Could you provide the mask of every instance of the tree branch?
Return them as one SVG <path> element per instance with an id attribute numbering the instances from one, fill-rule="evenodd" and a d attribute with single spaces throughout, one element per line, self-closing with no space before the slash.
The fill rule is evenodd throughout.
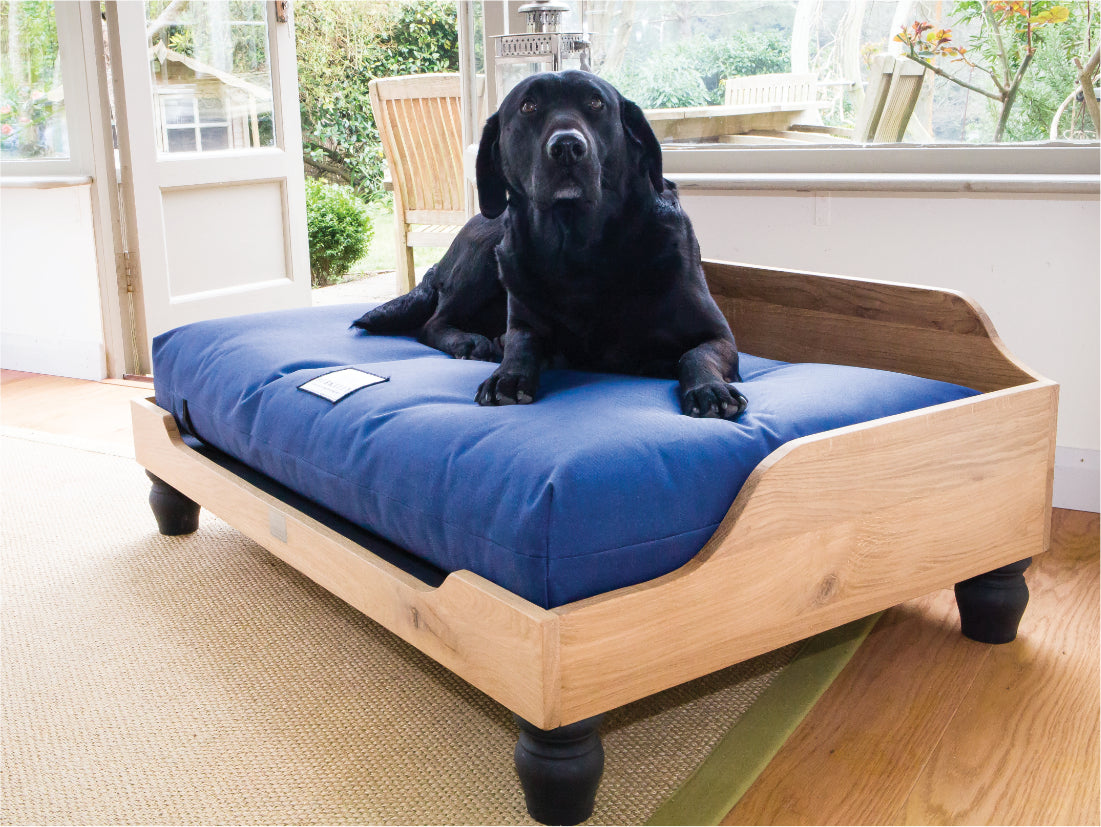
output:
<path id="1" fill-rule="evenodd" d="M 304 151 L 303 156 L 304 163 L 313 168 L 321 172 L 334 176 L 343 181 L 349 184 L 353 184 L 353 180 L 351 174 L 343 167 L 314 159 L 314 158 Z"/>
<path id="2" fill-rule="evenodd" d="M 184 0 L 173 0 L 157 18 L 148 25 L 146 31 L 146 38 L 151 42 L 153 36 L 162 29 L 173 24 L 176 20 L 177 14 L 184 4 Z"/>
<path id="3" fill-rule="evenodd" d="M 1075 63 L 1079 71 L 1079 81 L 1083 96 L 1083 103 L 1091 118 L 1097 131 L 1101 133 L 1101 108 L 1098 104 L 1092 78 L 1093 74 L 1097 69 L 1101 55 L 1101 45 L 1093 53 L 1084 68 L 1079 59 L 1075 58 Z"/>
<path id="4" fill-rule="evenodd" d="M 1005 96 L 1003 107 L 994 135 L 994 142 L 1000 142 L 1011 110 L 1025 73 L 1030 64 L 1035 53 L 1030 50 L 1025 56 L 1021 63 Z"/>
<path id="5" fill-rule="evenodd" d="M 911 52 L 906 56 L 911 59 L 942 77 L 965 88 L 978 93 L 999 102 L 1003 102 L 1003 97 L 980 87 L 963 80 L 954 75 L 947 72 L 914 53 L 911 47 Z M 981 69 L 983 67 L 974 67 Z"/>
<path id="6" fill-rule="evenodd" d="M 997 78 L 994 78 L 996 84 L 1004 96 L 1008 88 L 1004 85 L 1009 83 L 1010 75 L 1008 60 L 1008 54 L 1005 47 L 1001 29 L 990 7 L 988 0 L 982 0 L 982 9 L 984 17 L 992 28 L 994 33 L 999 61 L 1002 68 L 1005 84 L 998 82 Z"/>

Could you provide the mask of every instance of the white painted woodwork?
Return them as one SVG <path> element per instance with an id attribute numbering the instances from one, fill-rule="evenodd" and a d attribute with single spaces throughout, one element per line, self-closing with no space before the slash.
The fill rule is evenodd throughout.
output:
<path id="1" fill-rule="evenodd" d="M 149 341 L 144 343 L 147 360 L 152 337 L 176 326 L 205 319 L 309 305 L 310 279 L 293 21 L 275 22 L 275 3 L 265 3 L 273 100 L 275 146 L 203 152 L 159 153 L 144 3 L 108 4 L 107 19 L 122 83 L 116 83 L 116 102 L 120 119 L 120 152 L 131 264 L 144 309 Z"/>

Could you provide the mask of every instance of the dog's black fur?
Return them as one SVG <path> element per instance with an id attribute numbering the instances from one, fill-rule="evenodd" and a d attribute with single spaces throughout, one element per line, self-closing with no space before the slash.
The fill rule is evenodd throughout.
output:
<path id="1" fill-rule="evenodd" d="M 504 217 L 487 218 L 477 214 L 461 229 L 441 260 L 427 271 L 419 284 L 408 293 L 369 311 L 353 323 L 355 327 L 379 334 L 416 333 L 419 340 L 456 358 L 500 362 L 503 354 L 501 343 L 507 324 L 507 304 L 505 291 L 499 280 L 495 248 L 504 236 Z"/>
<path id="2" fill-rule="evenodd" d="M 418 331 L 421 341 L 458 357 L 502 362 L 476 392 L 481 405 L 528 403 L 535 399 L 540 369 L 552 360 L 580 369 L 679 378 L 682 412 L 695 416 L 736 418 L 747 403 L 727 382 L 737 380 L 738 354 L 730 328 L 707 289 L 697 241 L 671 182 L 662 178 L 660 147 L 640 108 L 598 77 L 581 71 L 533 75 L 514 88 L 486 123 L 477 158 L 477 182 L 481 212 L 461 230 L 447 253 L 415 290 L 362 316 L 354 325 L 377 334 Z"/>

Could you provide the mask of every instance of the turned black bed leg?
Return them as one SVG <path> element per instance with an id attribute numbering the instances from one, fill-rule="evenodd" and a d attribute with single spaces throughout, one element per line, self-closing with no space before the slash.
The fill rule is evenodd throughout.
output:
<path id="1" fill-rule="evenodd" d="M 961 618 L 962 632 L 966 637 L 983 643 L 996 644 L 1008 643 L 1015 639 L 1029 596 L 1024 574 L 1031 562 L 1031 557 L 961 582 L 955 586 L 955 594 Z"/>
<path id="2" fill-rule="evenodd" d="M 159 530 L 162 535 L 174 536 L 192 533 L 198 529 L 200 506 L 196 503 L 148 471 L 146 473 L 152 482 L 149 498 L 149 503 L 157 522 Z"/>
<path id="3" fill-rule="evenodd" d="M 604 753 L 598 730 L 603 715 L 551 730 L 541 730 L 516 715 L 521 733 L 515 751 L 515 765 L 524 793 L 529 814 L 535 819 L 545 824 L 579 824 L 592 814 L 604 764 Z"/>

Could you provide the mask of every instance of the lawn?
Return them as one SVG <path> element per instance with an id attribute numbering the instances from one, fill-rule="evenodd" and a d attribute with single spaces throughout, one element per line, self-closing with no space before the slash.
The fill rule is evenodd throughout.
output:
<path id="1" fill-rule="evenodd" d="M 365 255 L 351 267 L 349 271 L 341 281 L 353 281 L 387 272 L 393 272 L 396 268 L 396 238 L 392 202 L 388 199 L 382 203 L 372 203 L 368 205 L 368 213 L 373 230 L 373 236 Z M 418 271 L 438 261 L 445 251 L 445 248 L 418 248 L 414 250 L 415 264 Z"/>

